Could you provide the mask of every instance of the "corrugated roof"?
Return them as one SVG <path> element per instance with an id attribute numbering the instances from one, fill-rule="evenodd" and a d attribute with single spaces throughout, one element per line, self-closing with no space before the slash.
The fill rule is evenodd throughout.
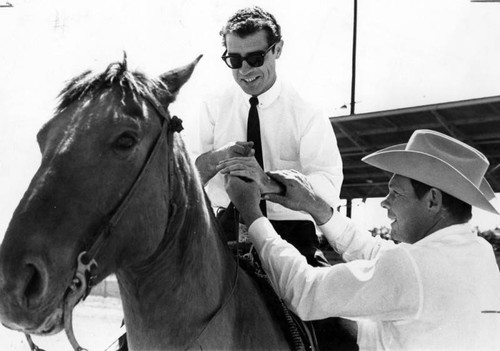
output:
<path id="1" fill-rule="evenodd" d="M 500 96 L 490 97 L 392 110 L 330 118 L 337 140 L 344 164 L 344 181 L 340 197 L 346 199 L 353 198 L 382 197 L 387 194 L 387 184 L 390 174 L 363 163 L 361 158 L 379 149 L 401 143 L 406 143 L 415 129 L 432 129 L 452 136 L 478 149 L 489 159 L 490 165 L 486 177 L 495 192 L 500 192 Z"/>

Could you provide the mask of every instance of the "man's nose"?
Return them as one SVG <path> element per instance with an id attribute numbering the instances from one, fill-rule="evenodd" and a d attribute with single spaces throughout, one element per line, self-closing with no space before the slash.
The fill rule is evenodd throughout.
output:
<path id="1" fill-rule="evenodd" d="M 389 196 L 387 195 L 381 202 L 380 206 L 386 209 L 390 209 L 388 208 L 390 207 L 388 198 Z"/>
<path id="2" fill-rule="evenodd" d="M 248 62 L 244 60 L 242 63 L 242 67 L 239 69 L 240 73 L 244 75 L 245 74 L 246 74 L 251 71 L 252 67 L 247 63 Z"/>

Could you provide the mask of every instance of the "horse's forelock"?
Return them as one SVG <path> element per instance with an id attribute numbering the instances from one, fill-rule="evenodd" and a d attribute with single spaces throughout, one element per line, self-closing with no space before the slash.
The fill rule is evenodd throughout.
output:
<path id="1" fill-rule="evenodd" d="M 82 73 L 69 81 L 59 95 L 60 101 L 56 112 L 60 112 L 75 102 L 81 101 L 87 98 L 93 98 L 102 94 L 113 87 L 119 87 L 122 93 L 121 101 L 124 105 L 127 97 L 131 97 L 133 101 L 137 102 L 140 98 L 147 98 L 158 101 L 165 106 L 174 100 L 168 89 L 160 80 L 150 79 L 144 74 L 140 72 L 132 72 L 127 69 L 126 57 L 123 62 L 118 62 L 110 64 L 104 72 L 97 74 L 89 70 Z"/>

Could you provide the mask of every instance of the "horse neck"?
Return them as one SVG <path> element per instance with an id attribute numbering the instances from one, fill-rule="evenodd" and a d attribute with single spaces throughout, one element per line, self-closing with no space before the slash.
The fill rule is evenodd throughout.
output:
<path id="1" fill-rule="evenodd" d="M 190 177 L 183 176 L 179 184 L 183 183 L 179 190 L 172 196 L 173 206 L 164 241 L 159 252 L 155 253 L 153 259 L 129 269 L 121 269 L 117 273 L 129 336 L 129 342 L 136 345 L 138 349 L 153 349 L 157 347 L 178 348 L 193 340 L 209 319 L 228 297 L 233 283 L 236 265 L 229 251 L 221 239 L 210 208 L 204 195 L 203 188 L 193 165 L 188 162 Z"/>

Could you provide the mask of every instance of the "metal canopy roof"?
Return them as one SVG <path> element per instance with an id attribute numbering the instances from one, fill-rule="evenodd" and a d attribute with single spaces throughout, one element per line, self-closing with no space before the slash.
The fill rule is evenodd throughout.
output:
<path id="1" fill-rule="evenodd" d="M 387 193 L 387 183 L 391 175 L 363 162 L 361 158 L 377 150 L 400 143 L 406 143 L 415 129 L 430 129 L 450 135 L 478 149 L 489 159 L 490 165 L 486 177 L 495 192 L 500 192 L 500 96 L 491 97 L 430 105 L 386 111 L 330 118 L 333 127 L 335 132 L 344 167 L 344 181 L 340 197 L 345 199 L 375 197 L 384 197 Z"/>

